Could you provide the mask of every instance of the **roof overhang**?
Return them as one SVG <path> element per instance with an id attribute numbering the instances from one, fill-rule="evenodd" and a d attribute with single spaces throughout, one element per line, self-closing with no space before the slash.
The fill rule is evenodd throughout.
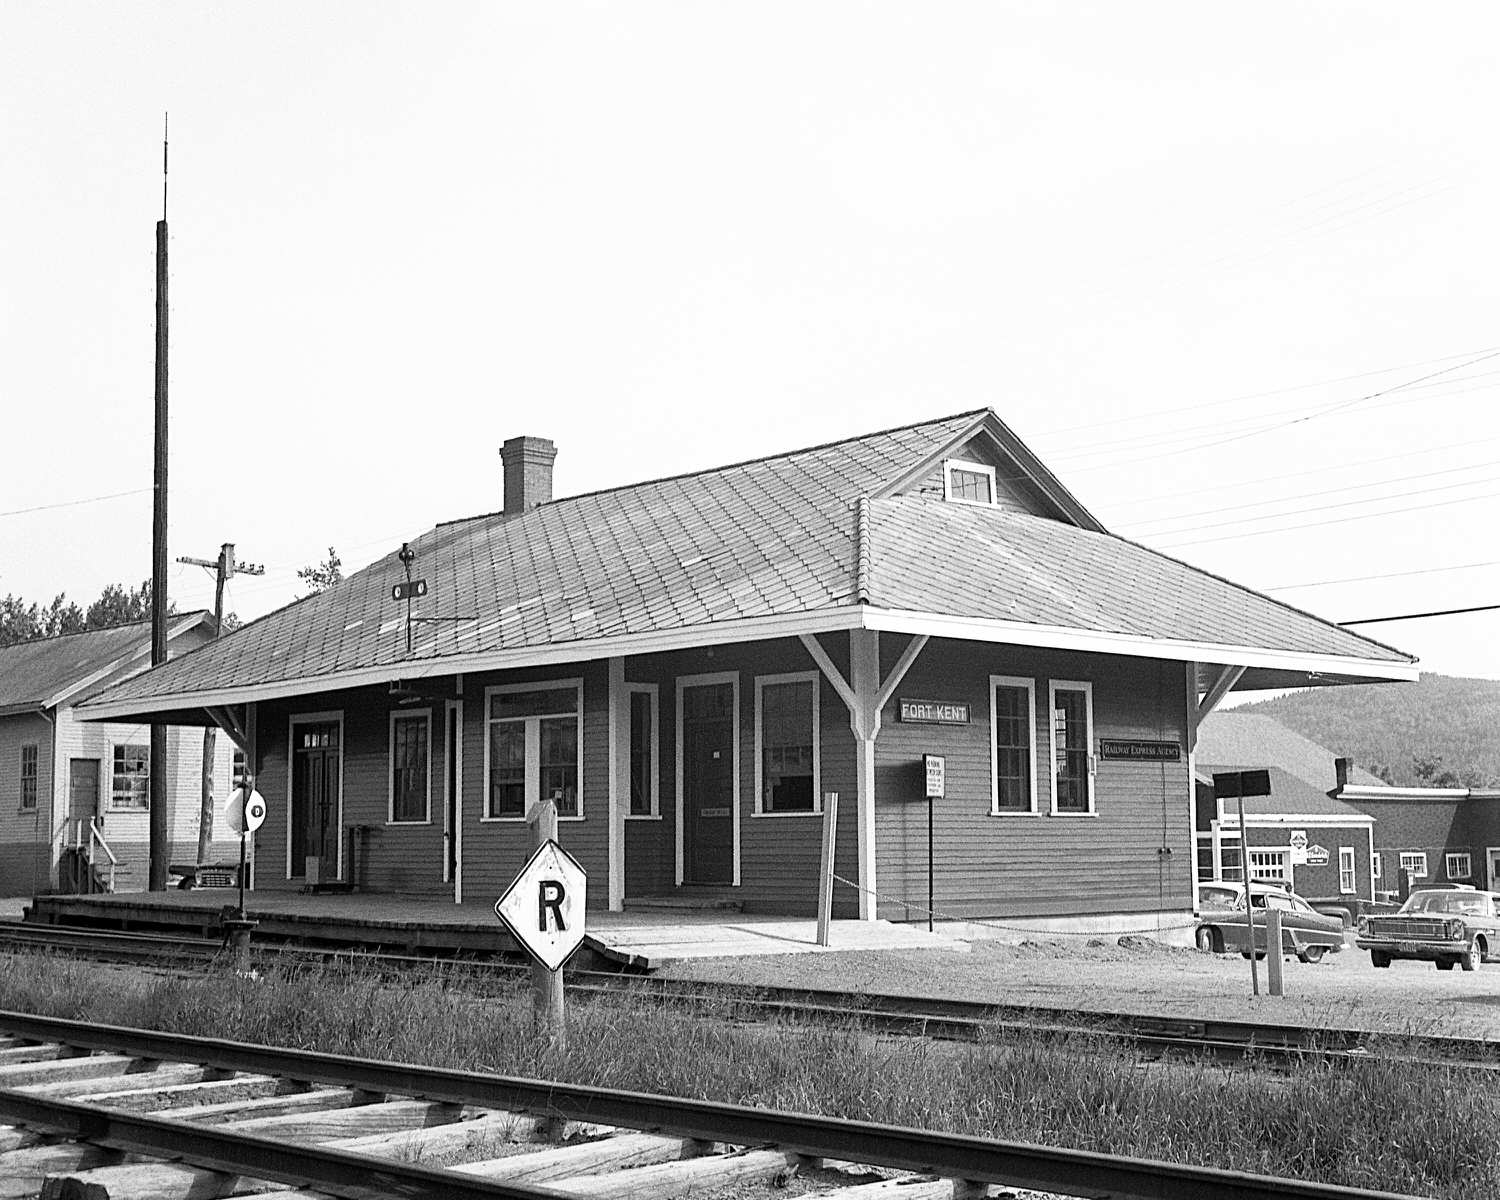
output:
<path id="1" fill-rule="evenodd" d="M 1445 802 L 1469 798 L 1471 791 L 1467 788 L 1422 788 L 1397 786 L 1355 785 L 1346 784 L 1338 793 L 1338 798 L 1346 802 L 1361 801 L 1413 801 Z"/>
<path id="2" fill-rule="evenodd" d="M 425 659 L 397 661 L 315 676 L 162 694 L 152 697 L 112 700 L 106 695 L 81 703 L 74 711 L 81 721 L 153 719 L 174 724 L 211 724 L 205 708 L 271 700 L 463 673 L 536 667 L 841 631 L 858 628 L 951 639 L 1174 661 L 1240 665 L 1297 681 L 1264 685 L 1290 687 L 1337 683 L 1417 680 L 1415 664 L 1314 655 L 1279 650 L 1127 635 L 1108 632 L 878 608 L 868 605 L 700 624 L 668 630 Z"/>
<path id="3" fill-rule="evenodd" d="M 1299 826 L 1320 827 L 1345 827 L 1359 825 L 1373 826 L 1377 821 L 1373 816 L 1355 813 L 1345 814 L 1327 813 L 1295 814 L 1291 813 L 1254 813 L 1246 812 L 1245 823 L 1246 828 L 1261 827 Z M 1238 815 L 1232 812 L 1227 813 L 1217 821 L 1221 829 L 1239 828 Z"/>

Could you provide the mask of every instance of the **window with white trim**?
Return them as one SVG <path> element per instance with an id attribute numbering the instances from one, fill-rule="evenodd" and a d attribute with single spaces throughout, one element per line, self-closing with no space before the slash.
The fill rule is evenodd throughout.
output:
<path id="1" fill-rule="evenodd" d="M 1052 813 L 1064 815 L 1088 815 L 1094 813 L 1094 758 L 1092 752 L 1092 690 L 1089 682 L 1055 681 L 1049 682 L 1049 706 L 1052 716 Z"/>
<path id="2" fill-rule="evenodd" d="M 389 780 L 388 823 L 422 823 L 430 822 L 431 776 L 431 713 L 429 709 L 391 712 L 389 738 Z"/>
<path id="3" fill-rule="evenodd" d="M 1338 853 L 1340 893 L 1351 894 L 1357 892 L 1357 882 L 1354 847 L 1340 847 Z"/>
<path id="4" fill-rule="evenodd" d="M 524 819 L 532 807 L 546 796 L 555 799 L 559 818 L 581 819 L 582 747 L 581 743 L 582 687 L 581 679 L 533 684 L 503 685 L 486 689 L 486 794 L 483 820 Z"/>
<path id="5" fill-rule="evenodd" d="M 1371 856 L 1371 868 L 1372 880 L 1377 882 L 1381 880 L 1383 876 L 1382 863 L 1382 857 L 1379 851 L 1372 851 Z"/>
<path id="6" fill-rule="evenodd" d="M 1030 814 L 1036 812 L 1035 781 L 1035 724 L 1034 681 L 1028 678 L 991 676 L 992 762 L 992 814 Z"/>
<path id="7" fill-rule="evenodd" d="M 1288 878 L 1288 850 L 1264 850 L 1250 849 L 1249 854 L 1251 881 L 1285 882 Z"/>
<path id="8" fill-rule="evenodd" d="M 115 744 L 113 748 L 113 771 L 110 808 L 114 810 L 129 810 L 144 811 L 149 810 L 149 778 L 150 749 L 149 744 Z"/>
<path id="9" fill-rule="evenodd" d="M 1241 841 L 1238 834 L 1221 834 L 1219 850 L 1219 873 L 1217 878 L 1227 881 L 1243 882 L 1243 865 Z"/>
<path id="10" fill-rule="evenodd" d="M 659 773 L 657 761 L 659 742 L 659 707 L 658 690 L 656 684 L 629 684 L 628 689 L 630 708 L 630 798 L 628 815 L 635 817 L 653 817 L 659 815 Z"/>
<path id="11" fill-rule="evenodd" d="M 944 462 L 944 492 L 946 500 L 988 506 L 995 506 L 995 468 L 977 462 L 955 459 L 951 459 Z"/>
<path id="12" fill-rule="evenodd" d="M 1414 878 L 1427 878 L 1427 857 L 1425 852 L 1402 852 L 1399 857 L 1400 869 L 1404 872 L 1410 872 Z"/>
<path id="13" fill-rule="evenodd" d="M 1448 880 L 1469 880 L 1472 874 L 1471 857 L 1467 852 L 1445 853 L 1445 873 Z"/>
<path id="14" fill-rule="evenodd" d="M 19 780 L 19 795 L 20 809 L 27 811 L 34 810 L 37 804 L 38 770 L 38 746 L 34 744 L 25 744 L 20 747 Z"/>
<path id="15" fill-rule="evenodd" d="M 819 791 L 819 673 L 809 672 L 755 678 L 755 728 L 757 760 L 757 794 L 756 811 L 758 815 L 815 813 L 821 810 Z"/>

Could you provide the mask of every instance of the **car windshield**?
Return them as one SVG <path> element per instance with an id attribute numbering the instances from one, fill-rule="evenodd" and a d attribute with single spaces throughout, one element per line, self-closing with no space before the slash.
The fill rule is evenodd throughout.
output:
<path id="1" fill-rule="evenodd" d="M 1484 895 L 1473 892 L 1419 892 L 1412 894 L 1400 911 L 1404 913 L 1426 913 L 1477 916 L 1487 915 L 1487 899 Z"/>

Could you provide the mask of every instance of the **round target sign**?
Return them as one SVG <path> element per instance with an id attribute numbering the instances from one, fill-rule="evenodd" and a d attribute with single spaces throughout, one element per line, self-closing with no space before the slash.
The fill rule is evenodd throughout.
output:
<path id="1" fill-rule="evenodd" d="M 257 830 L 264 822 L 267 810 L 265 798 L 257 791 L 251 790 L 247 800 L 244 788 L 238 788 L 231 793 L 225 803 L 224 810 L 225 824 L 236 834 L 240 835 Z"/>

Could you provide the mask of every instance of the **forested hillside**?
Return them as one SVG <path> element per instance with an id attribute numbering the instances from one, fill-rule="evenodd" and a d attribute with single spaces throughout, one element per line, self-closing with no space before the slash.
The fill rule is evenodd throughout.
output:
<path id="1" fill-rule="evenodd" d="M 1417 684 L 1386 684 L 1318 688 L 1244 706 L 1243 710 L 1268 716 L 1395 784 L 1422 786 L 1500 786 L 1500 681 L 1460 678 L 1424 673 Z"/>

